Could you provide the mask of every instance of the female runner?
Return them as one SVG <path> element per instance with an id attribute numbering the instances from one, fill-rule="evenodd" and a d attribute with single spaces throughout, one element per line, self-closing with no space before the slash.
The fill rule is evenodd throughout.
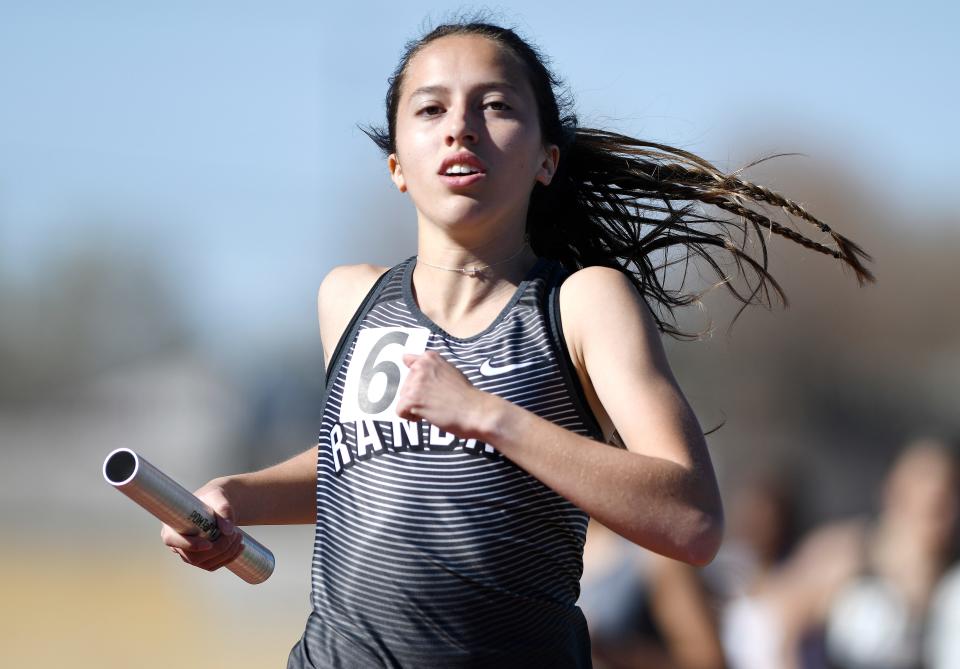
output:
<path id="1" fill-rule="evenodd" d="M 266 470 L 214 479 L 196 492 L 223 518 L 223 539 L 214 544 L 162 527 L 162 541 L 189 564 L 214 571 L 236 557 L 241 547 L 232 525 L 316 523 L 310 615 L 304 633 L 290 653 L 288 667 L 588 667 L 591 661 L 586 623 L 576 604 L 588 516 L 651 551 L 700 567 L 710 562 L 721 544 L 724 513 L 702 430 L 673 378 L 659 339 L 660 332 L 683 336 L 671 319 L 672 309 L 699 296 L 667 287 L 672 265 L 698 255 L 745 305 L 783 295 L 761 260 L 750 257 L 733 233 L 770 231 L 843 260 L 868 280 L 859 248 L 783 197 L 720 171 L 691 153 L 578 126 L 537 51 L 510 30 L 486 23 L 462 22 L 440 26 L 406 48 L 387 93 L 387 128 L 367 132 L 385 152 L 393 184 L 409 195 L 417 211 L 418 254 L 390 268 L 362 265 L 336 267 L 322 280 L 317 301 L 327 377 L 318 445 Z M 767 219 L 751 203 L 766 202 L 817 225 L 831 247 Z M 747 289 L 736 289 L 712 249 L 726 254 Z M 734 221 L 709 218 L 699 202 L 736 214 Z"/>

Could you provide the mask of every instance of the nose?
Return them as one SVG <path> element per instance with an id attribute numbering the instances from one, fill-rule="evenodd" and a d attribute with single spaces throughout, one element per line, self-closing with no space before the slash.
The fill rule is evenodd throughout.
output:
<path id="1" fill-rule="evenodd" d="M 445 141 L 448 146 L 467 144 L 467 142 L 476 143 L 478 139 L 478 133 L 476 129 L 476 120 L 468 106 L 465 105 L 461 106 L 452 106 L 447 113 L 448 124 Z"/>

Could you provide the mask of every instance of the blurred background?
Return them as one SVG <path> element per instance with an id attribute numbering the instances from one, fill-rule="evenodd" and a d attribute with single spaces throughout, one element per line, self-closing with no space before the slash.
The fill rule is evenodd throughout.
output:
<path id="1" fill-rule="evenodd" d="M 189 569 L 160 544 L 158 523 L 103 482 L 100 467 L 109 450 L 130 446 L 191 490 L 215 476 L 269 466 L 313 445 L 319 420 L 323 361 L 316 319 L 316 287 L 332 266 L 361 261 L 392 265 L 415 253 L 415 211 L 390 183 L 384 159 L 356 124 L 383 124 L 383 95 L 404 43 L 450 15 L 444 3 L 63 2 L 0 1 L 0 550 L 0 666 L 16 667 L 283 666 L 308 616 L 311 526 L 250 528 L 278 557 L 273 578 L 253 588 L 229 573 Z M 592 525 L 580 601 L 590 621 L 598 667 L 960 667 L 956 550 L 955 438 L 960 432 L 960 315 L 956 294 L 960 207 L 956 202 L 958 11 L 956 3 L 691 3 L 601 2 L 563 11 L 554 3 L 518 1 L 492 11 L 542 48 L 574 94 L 581 122 L 688 149 L 731 171 L 769 154 L 797 152 L 747 169 L 746 176 L 795 199 L 871 253 L 879 283 L 862 288 L 835 261 L 778 238 L 770 241 L 771 266 L 791 300 L 788 310 L 749 310 L 729 329 L 734 309 L 719 293 L 683 319 L 692 328 L 714 323 L 713 336 L 694 343 L 665 340 L 675 373 L 705 429 L 724 424 L 707 438 L 726 500 L 727 538 L 718 559 L 702 571 L 663 561 Z"/>

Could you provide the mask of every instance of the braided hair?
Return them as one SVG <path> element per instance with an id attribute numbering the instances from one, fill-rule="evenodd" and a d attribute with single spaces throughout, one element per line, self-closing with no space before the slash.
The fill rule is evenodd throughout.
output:
<path id="1" fill-rule="evenodd" d="M 733 321 L 750 304 L 772 305 L 775 298 L 786 306 L 786 294 L 768 270 L 768 255 L 764 230 L 833 257 L 852 268 L 860 285 L 876 280 L 863 263 L 872 259 L 864 250 L 788 198 L 741 178 L 740 173 L 760 160 L 727 174 L 694 153 L 608 131 L 578 126 L 571 98 L 541 52 L 511 29 L 483 21 L 459 20 L 438 26 L 420 38 L 406 43 L 400 62 L 388 81 L 386 100 L 386 127 L 360 127 L 387 156 L 396 152 L 396 121 L 402 83 L 409 61 L 430 42 L 449 35 L 476 35 L 486 37 L 512 53 L 525 68 L 537 103 L 543 141 L 560 147 L 558 169 L 549 185 L 534 184 L 525 225 L 532 249 L 540 256 L 556 259 L 571 271 L 592 265 L 610 266 L 625 273 L 644 298 L 660 331 L 681 339 L 699 336 L 682 331 L 676 324 L 675 309 L 700 301 L 703 293 L 684 288 L 690 262 L 700 257 L 719 279 L 706 290 L 723 285 L 742 304 Z M 829 235 L 828 245 L 766 216 L 761 205 L 771 205 Z M 713 216 L 709 206 L 734 217 Z M 683 269 L 674 287 L 675 267 Z"/>

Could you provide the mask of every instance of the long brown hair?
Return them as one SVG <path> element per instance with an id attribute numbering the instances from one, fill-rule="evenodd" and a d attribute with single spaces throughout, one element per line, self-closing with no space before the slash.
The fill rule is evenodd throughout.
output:
<path id="1" fill-rule="evenodd" d="M 644 298 L 661 331 L 682 339 L 698 336 L 678 329 L 674 309 L 699 301 L 703 292 L 684 290 L 689 263 L 699 257 L 718 275 L 714 286 L 724 285 L 742 305 L 736 316 L 749 304 L 772 306 L 775 297 L 786 306 L 787 299 L 780 285 L 769 272 L 764 230 L 836 258 L 852 268 L 860 285 L 875 278 L 863 263 L 871 258 L 858 245 L 836 232 L 792 200 L 740 177 L 740 171 L 727 174 L 702 158 L 679 148 L 644 141 L 610 131 L 579 127 L 571 98 L 540 52 L 512 30 L 482 21 L 461 20 L 440 25 L 419 39 L 408 42 L 398 65 L 388 82 L 385 128 L 360 128 L 388 155 L 394 152 L 397 109 L 404 73 L 412 57 L 434 40 L 451 35 L 479 35 L 492 40 L 515 55 L 526 69 L 538 106 L 543 142 L 560 146 L 559 166 L 549 186 L 535 183 L 525 224 L 532 248 L 538 255 L 556 259 L 571 271 L 594 264 L 624 271 Z M 829 235 L 832 244 L 825 244 L 769 218 L 761 211 L 763 204 L 773 206 Z M 710 206 L 731 214 L 731 218 L 711 215 Z M 677 286 L 669 286 L 678 272 Z"/>

